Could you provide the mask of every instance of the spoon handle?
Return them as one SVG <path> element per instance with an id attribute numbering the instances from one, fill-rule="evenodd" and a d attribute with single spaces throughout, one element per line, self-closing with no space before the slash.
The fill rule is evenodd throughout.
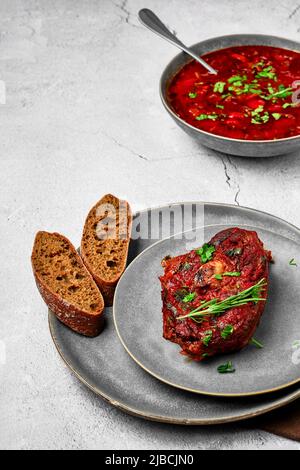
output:
<path id="1" fill-rule="evenodd" d="M 139 18 L 142 24 L 143 24 L 155 33 L 164 38 L 174 45 L 182 50 L 191 56 L 203 66 L 212 74 L 217 74 L 216 70 L 214 69 L 193 51 L 182 43 L 161 21 L 151 10 L 145 8 L 139 11 Z"/>
<path id="2" fill-rule="evenodd" d="M 177 45 L 184 46 L 184 45 L 162 22 L 150 9 L 145 8 L 139 11 L 139 17 L 142 23 L 147 27 L 157 34 L 167 39 L 171 42 L 173 42 Z"/>

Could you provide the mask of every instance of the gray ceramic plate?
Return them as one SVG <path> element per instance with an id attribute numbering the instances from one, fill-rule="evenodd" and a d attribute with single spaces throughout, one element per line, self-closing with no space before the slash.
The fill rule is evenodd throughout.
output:
<path id="1" fill-rule="evenodd" d="M 198 244 L 210 240 L 214 235 L 229 225 L 209 225 L 184 234 L 180 240 L 174 237 L 158 242 L 139 255 L 127 269 L 117 287 L 114 304 L 114 318 L 117 332 L 125 348 L 132 358 L 144 369 L 152 375 L 170 385 L 193 392 L 211 395 L 234 396 L 254 395 L 278 390 L 300 381 L 300 367 L 292 361 L 293 344 L 298 337 L 294 336 L 300 331 L 300 322 L 299 307 L 300 303 L 299 278 L 299 271 L 297 267 L 289 265 L 290 259 L 297 257 L 300 248 L 297 243 L 277 233 L 254 226 L 238 224 L 248 230 L 256 230 L 267 248 L 271 250 L 275 259 L 271 272 L 269 297 L 263 317 L 255 336 L 264 344 L 264 348 L 260 349 L 250 346 L 237 353 L 213 358 L 201 363 L 192 361 L 179 354 L 180 347 L 162 338 L 161 288 L 158 278 L 162 273 L 161 260 L 167 255 L 175 256 L 184 253 L 189 249 L 191 233 L 197 238 Z M 233 362 L 237 372 L 232 374 L 219 374 L 216 367 L 229 360 Z"/>
<path id="2" fill-rule="evenodd" d="M 265 395 L 253 397 L 235 398 L 210 397 L 191 393 L 171 387 L 157 380 L 140 368 L 125 352 L 114 329 L 110 308 L 106 313 L 106 329 L 99 337 L 92 339 L 79 336 L 60 323 L 53 314 L 49 311 L 49 326 L 55 346 L 66 364 L 82 383 L 114 406 L 130 414 L 151 420 L 170 423 L 194 425 L 204 425 L 231 422 L 254 417 L 274 410 L 290 403 L 300 397 L 300 385 L 295 385 L 285 390 Z M 300 231 L 291 225 L 270 215 L 248 209 L 228 205 L 205 203 L 204 208 L 205 224 L 222 223 L 234 225 L 248 223 L 273 230 L 300 243 Z M 160 216 L 154 227 L 157 231 L 152 237 L 146 240 L 140 239 L 132 242 L 130 248 L 130 261 L 143 250 L 159 239 L 169 235 L 169 228 L 160 223 L 165 213 L 169 213 L 169 206 L 151 210 L 153 215 Z M 192 210 L 192 222 L 194 226 L 198 208 L 203 209 L 203 203 L 187 203 L 186 206 Z M 149 221 L 150 227 L 150 212 L 139 213 L 140 220 Z M 171 209 L 181 209 L 181 204 L 173 204 Z M 193 226 L 184 225 L 187 230 Z"/>

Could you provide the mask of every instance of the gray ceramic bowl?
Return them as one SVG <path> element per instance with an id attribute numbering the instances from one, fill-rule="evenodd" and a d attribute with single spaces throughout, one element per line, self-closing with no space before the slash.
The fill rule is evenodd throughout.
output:
<path id="1" fill-rule="evenodd" d="M 300 146 L 300 136 L 298 136 L 275 140 L 244 140 L 228 138 L 212 134 L 194 127 L 187 123 L 176 114 L 171 108 L 168 103 L 166 94 L 169 83 L 179 69 L 191 59 L 184 53 L 179 53 L 167 66 L 162 75 L 160 83 L 160 94 L 163 104 L 170 115 L 181 128 L 187 133 L 198 140 L 202 144 L 215 150 L 229 154 L 246 157 L 269 157 L 289 153 L 297 150 Z M 202 55 L 209 52 L 233 46 L 248 45 L 263 45 L 279 47 L 300 52 L 300 43 L 282 38 L 273 36 L 263 35 L 238 34 L 218 37 L 203 41 L 192 46 L 192 48 L 197 54 Z"/>

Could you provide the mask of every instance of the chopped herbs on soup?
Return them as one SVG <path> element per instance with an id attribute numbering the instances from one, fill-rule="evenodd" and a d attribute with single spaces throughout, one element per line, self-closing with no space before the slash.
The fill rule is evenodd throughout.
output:
<path id="1" fill-rule="evenodd" d="M 168 100 L 177 115 L 193 126 L 211 133 L 232 138 L 250 140 L 271 140 L 300 135 L 300 106 L 292 102 L 293 88 L 293 82 L 300 79 L 300 53 L 271 46 L 239 46 L 212 52 L 203 56 L 208 63 L 218 71 L 217 75 L 210 74 L 199 64 L 195 61 L 190 62 L 180 69 L 173 79 L 168 90 Z"/>

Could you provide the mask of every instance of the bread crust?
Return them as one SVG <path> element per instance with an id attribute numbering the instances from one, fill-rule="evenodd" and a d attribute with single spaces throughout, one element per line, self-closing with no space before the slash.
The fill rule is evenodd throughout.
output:
<path id="1" fill-rule="evenodd" d="M 67 301 L 50 289 L 36 269 L 34 259 L 34 250 L 37 238 L 41 232 L 38 232 L 35 239 L 31 259 L 34 277 L 41 296 L 49 308 L 57 317 L 60 321 L 73 330 L 78 333 L 90 337 L 95 337 L 102 331 L 104 324 L 104 317 L 103 313 L 104 307 L 104 302 L 102 294 L 99 292 L 102 301 L 98 311 L 92 314 L 81 309 Z M 70 248 L 76 255 L 76 259 L 81 265 L 92 283 L 97 287 L 91 275 L 85 266 L 81 258 L 70 241 L 64 236 L 55 232 L 54 234 L 60 237 L 69 244 Z"/>
<path id="2" fill-rule="evenodd" d="M 118 199 L 117 197 L 111 194 L 107 194 L 100 199 L 90 210 L 86 218 L 84 226 L 83 233 L 81 241 L 81 246 L 80 253 L 83 261 L 89 271 L 93 277 L 103 296 L 104 300 L 106 306 L 111 306 L 113 303 L 114 294 L 116 286 L 126 267 L 129 248 L 130 241 L 130 237 L 132 226 L 132 214 L 130 206 L 128 202 L 123 200 Z M 125 249 L 125 255 L 123 258 L 122 263 L 116 275 L 112 280 L 108 280 L 101 277 L 95 271 L 88 258 L 86 252 L 84 245 L 84 238 L 88 227 L 88 223 L 92 214 L 103 202 L 105 198 L 113 198 L 117 200 L 119 204 L 125 204 L 127 211 L 127 237 Z"/>

